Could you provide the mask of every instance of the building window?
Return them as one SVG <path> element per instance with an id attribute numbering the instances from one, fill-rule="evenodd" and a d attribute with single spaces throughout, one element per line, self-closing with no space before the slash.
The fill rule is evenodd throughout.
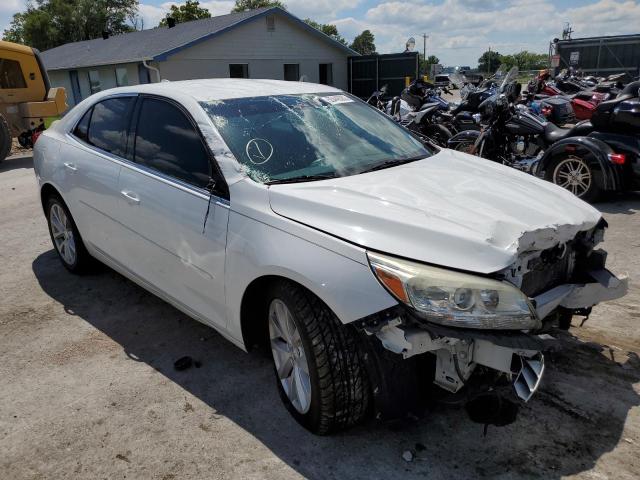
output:
<path id="1" fill-rule="evenodd" d="M 119 67 L 115 69 L 116 79 L 116 84 L 118 87 L 127 86 L 129 85 L 128 80 L 128 73 L 126 68 L 124 67 Z"/>
<path id="2" fill-rule="evenodd" d="M 271 15 L 268 15 L 266 18 L 267 31 L 275 31 L 275 16 Z"/>
<path id="3" fill-rule="evenodd" d="M 88 74 L 89 78 L 90 90 L 91 94 L 98 93 L 101 89 L 99 72 L 96 70 L 90 70 Z"/>
<path id="4" fill-rule="evenodd" d="M 333 80 L 332 63 L 324 63 L 326 64 L 321 63 L 319 66 L 319 83 L 327 85 L 333 85 Z"/>
<path id="5" fill-rule="evenodd" d="M 19 62 L 15 60 L 0 58 L 0 88 L 5 89 L 27 88 L 27 86 Z"/>
<path id="6" fill-rule="evenodd" d="M 248 64 L 229 64 L 229 78 L 249 78 L 248 69 Z"/>
<path id="7" fill-rule="evenodd" d="M 299 64 L 284 64 L 284 80 L 291 81 L 297 81 L 300 79 L 299 68 Z"/>

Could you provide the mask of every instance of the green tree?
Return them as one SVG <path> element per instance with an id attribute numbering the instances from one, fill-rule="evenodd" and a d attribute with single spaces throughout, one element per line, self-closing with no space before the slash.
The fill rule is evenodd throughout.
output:
<path id="1" fill-rule="evenodd" d="M 126 22 L 137 13 L 138 0 L 37 0 L 27 4 L 26 11 L 15 14 L 9 28 L 4 31 L 3 39 L 25 44 L 41 50 L 46 50 L 67 43 L 100 37 L 105 30 L 115 34 L 131 31 L 132 27 Z"/>
<path id="2" fill-rule="evenodd" d="M 287 8 L 284 3 L 278 0 L 236 0 L 234 8 L 232 9 L 232 13 L 241 12 L 266 7 L 279 7 L 285 9 Z"/>
<path id="3" fill-rule="evenodd" d="M 427 57 L 426 62 L 424 59 L 422 55 L 422 54 L 419 55 L 420 59 L 419 61 L 420 67 L 419 65 L 420 71 L 424 74 L 430 74 L 430 65 L 435 65 L 440 63 L 439 59 L 436 55 L 431 55 Z"/>
<path id="4" fill-rule="evenodd" d="M 369 30 L 364 30 L 362 33 L 355 37 L 353 42 L 350 46 L 351 49 L 363 55 L 368 55 L 376 53 L 375 40 L 373 33 Z"/>
<path id="5" fill-rule="evenodd" d="M 14 14 L 11 22 L 8 28 L 4 31 L 3 36 L 3 40 L 16 43 L 25 44 L 24 33 L 25 13 L 20 12 Z"/>
<path id="6" fill-rule="evenodd" d="M 312 20 L 308 18 L 303 21 L 335 40 L 341 43 L 346 46 L 347 42 L 339 33 L 336 26 L 332 24 L 321 24 Z"/>
<path id="7" fill-rule="evenodd" d="M 425 63 L 429 65 L 433 65 L 441 63 L 438 57 L 434 55 L 429 55 L 431 56 L 428 56 Z"/>
<path id="8" fill-rule="evenodd" d="M 160 21 L 159 26 L 163 27 L 167 26 L 167 18 L 172 17 L 177 23 L 181 23 L 206 18 L 210 18 L 211 14 L 208 9 L 200 7 L 200 4 L 198 0 L 187 0 L 185 4 L 179 6 L 175 5 L 171 5 L 170 10 L 165 17 Z"/>
<path id="9" fill-rule="evenodd" d="M 508 69 L 509 69 L 515 66 L 520 70 L 537 70 L 545 68 L 548 66 L 548 54 L 538 54 L 524 50 L 514 54 L 501 56 L 501 62 Z"/>
<path id="10" fill-rule="evenodd" d="M 501 56 L 498 52 L 489 50 L 482 54 L 482 55 L 478 60 L 478 70 L 482 72 L 495 72 L 501 64 Z"/>

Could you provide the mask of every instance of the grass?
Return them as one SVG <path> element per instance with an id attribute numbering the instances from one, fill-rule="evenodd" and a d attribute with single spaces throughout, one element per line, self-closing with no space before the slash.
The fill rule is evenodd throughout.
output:
<path id="1" fill-rule="evenodd" d="M 45 129 L 48 129 L 52 123 L 56 120 L 60 119 L 59 115 L 55 117 L 51 117 L 45 118 L 44 122 L 45 124 Z"/>

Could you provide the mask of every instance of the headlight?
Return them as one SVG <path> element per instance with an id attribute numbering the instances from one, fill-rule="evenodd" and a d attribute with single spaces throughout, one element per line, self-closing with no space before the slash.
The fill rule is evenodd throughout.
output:
<path id="1" fill-rule="evenodd" d="M 432 322 L 448 326 L 483 329 L 514 329 L 523 330 L 540 328 L 541 324 L 526 295 L 509 283 L 435 267 L 374 253 L 368 252 L 368 258 L 372 269 L 377 278 L 393 296 L 416 311 L 419 315 Z"/>

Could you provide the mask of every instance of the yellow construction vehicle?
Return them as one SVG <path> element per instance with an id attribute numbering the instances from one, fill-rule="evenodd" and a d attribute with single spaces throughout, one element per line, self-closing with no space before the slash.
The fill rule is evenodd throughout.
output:
<path id="1" fill-rule="evenodd" d="M 46 118 L 59 116 L 67 109 L 65 88 L 51 88 L 48 77 L 37 50 L 26 46 L 0 40 L 0 162 L 5 159 L 11 149 L 13 137 L 17 137 L 20 145 L 29 149 L 46 126 L 44 122 Z"/>

